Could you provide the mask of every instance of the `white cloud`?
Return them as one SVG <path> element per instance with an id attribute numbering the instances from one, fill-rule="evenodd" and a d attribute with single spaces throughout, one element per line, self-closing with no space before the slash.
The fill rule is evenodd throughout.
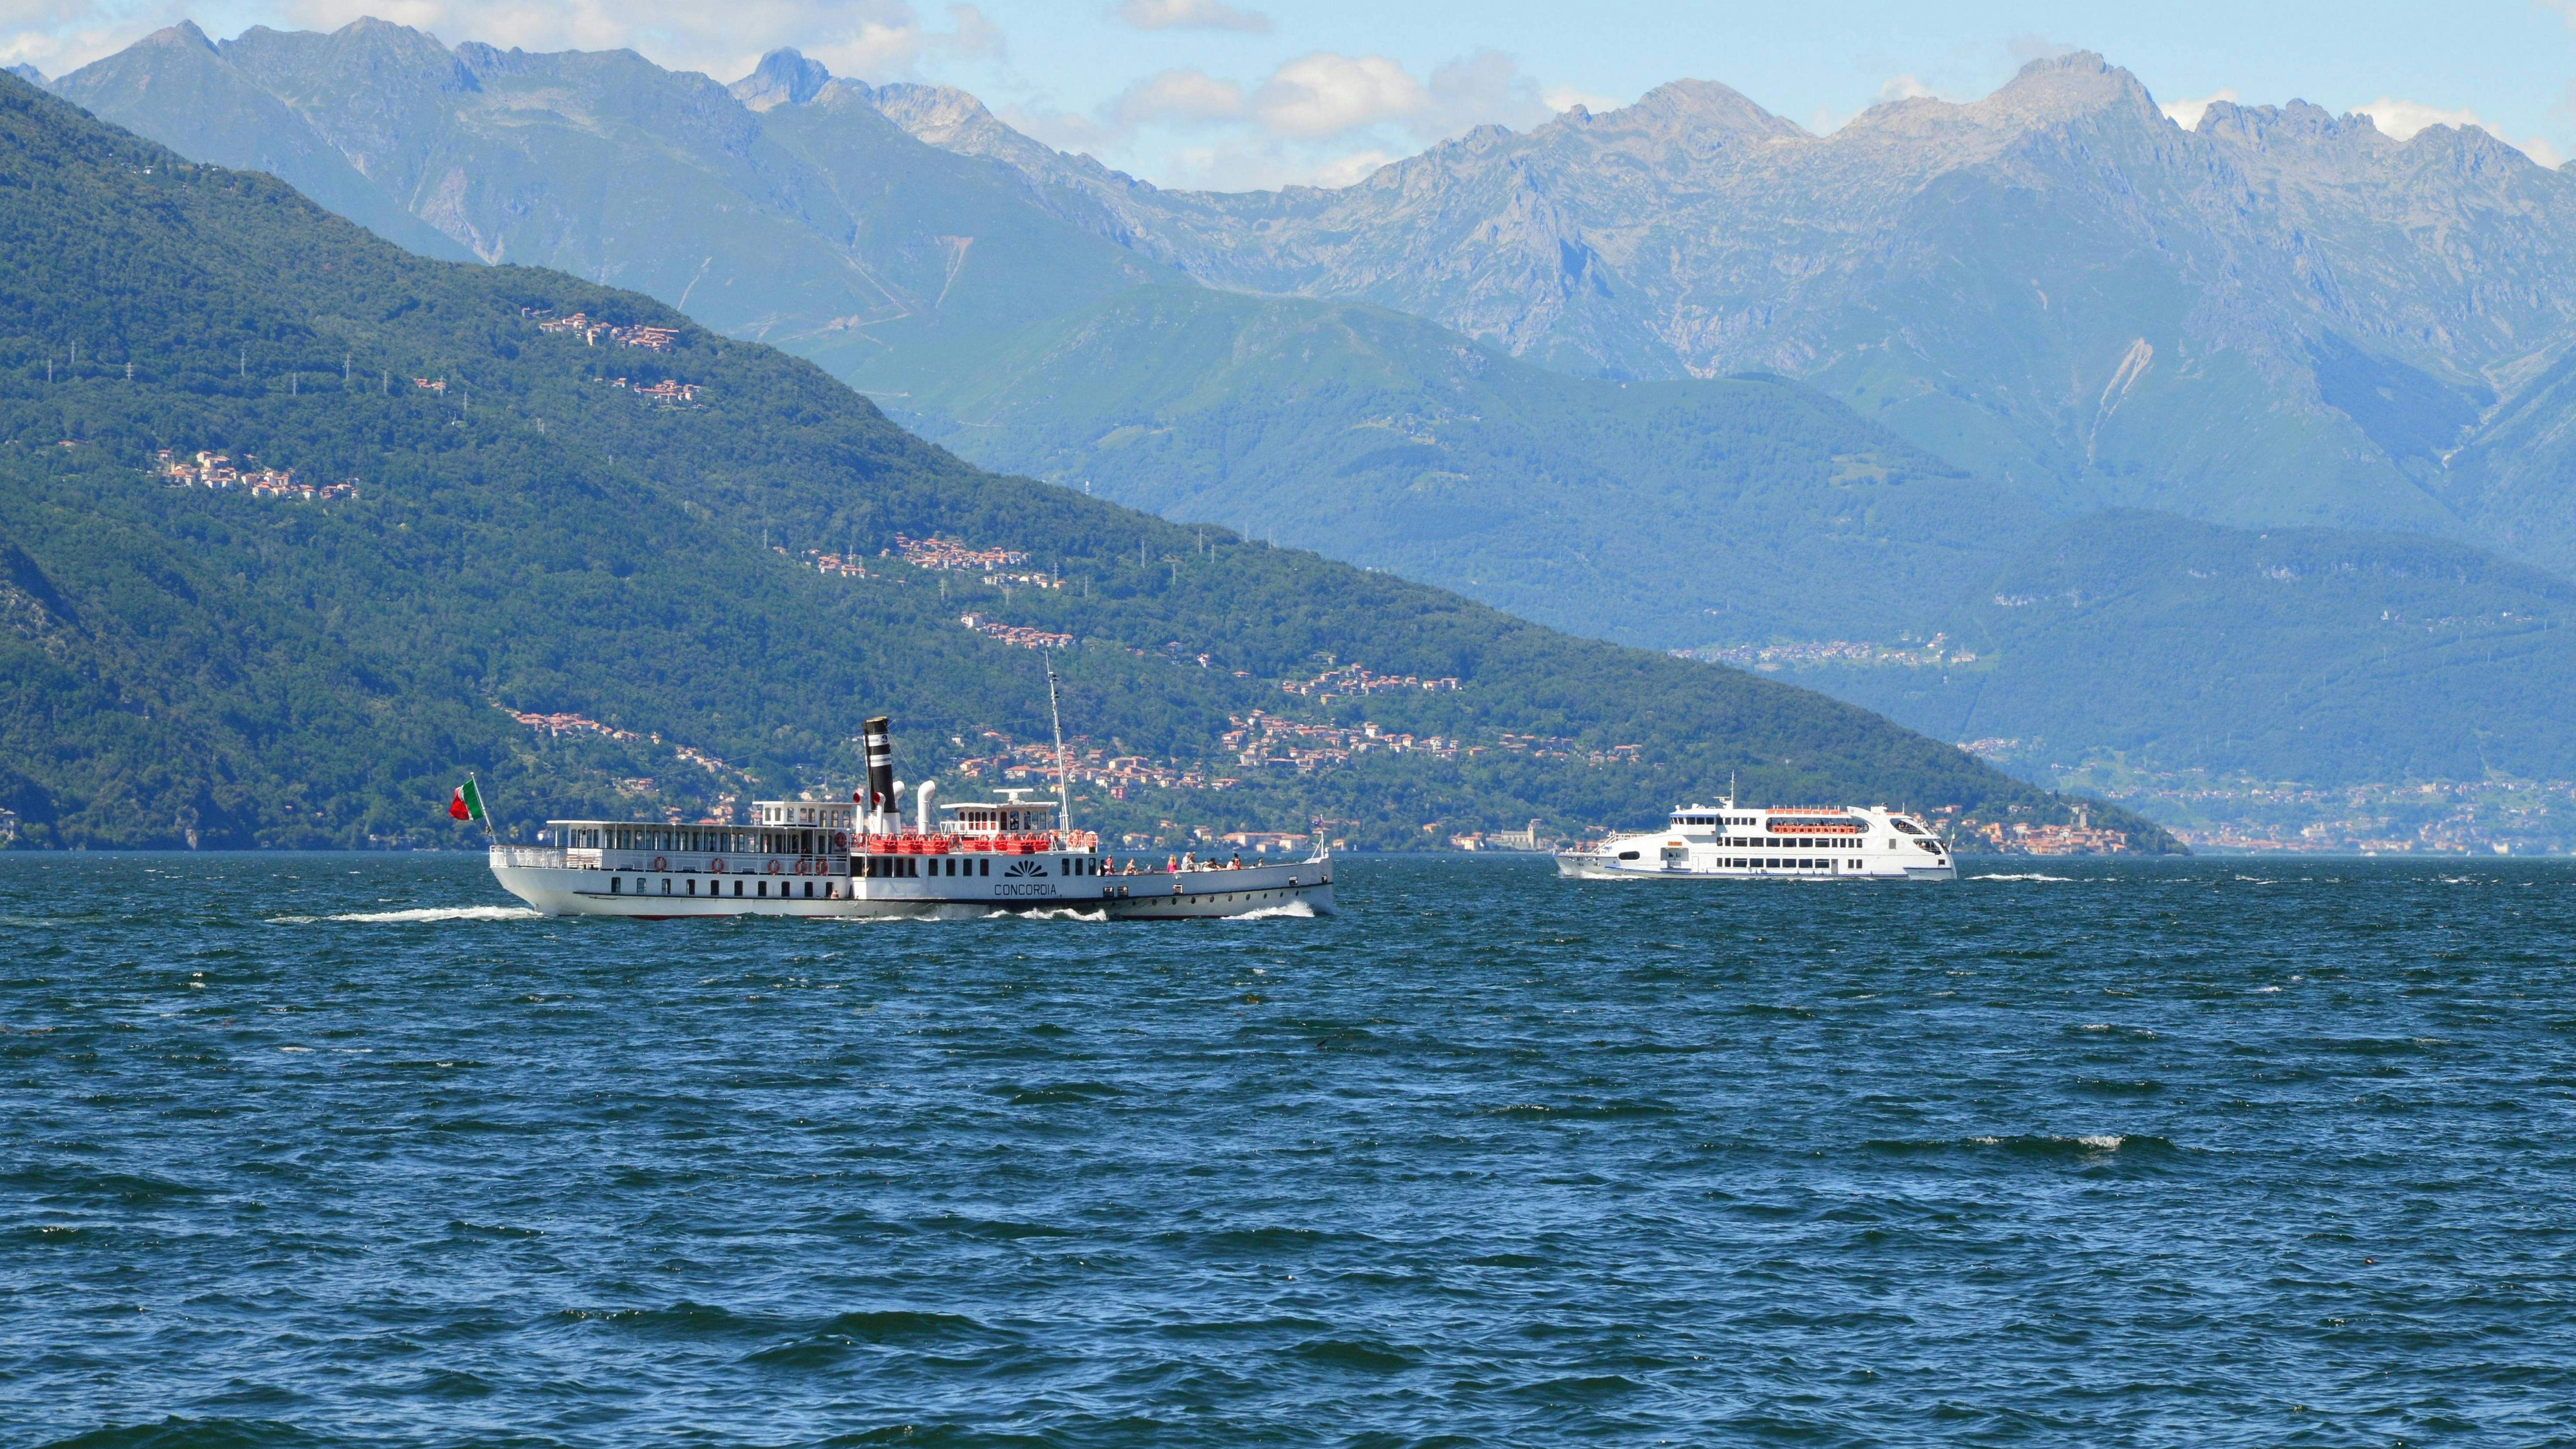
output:
<path id="1" fill-rule="evenodd" d="M 1397 156 L 1492 122 L 1526 129 L 1579 101 L 1608 106 L 1615 100 L 1571 91 L 1545 93 L 1506 56 L 1482 50 L 1441 65 L 1423 79 L 1386 56 L 1313 52 L 1290 60 L 1250 86 L 1194 68 L 1167 69 L 1130 86 L 1102 108 L 1096 121 L 1059 115 L 1042 118 L 1036 134 L 1058 146 L 1079 142 L 1113 151 L 1143 128 L 1234 133 L 1226 139 L 1173 150 L 1166 182 L 1224 189 L 1254 189 L 1288 184 L 1345 185 L 1364 178 Z"/>
<path id="2" fill-rule="evenodd" d="M 2238 103 L 2241 99 L 2240 93 L 2234 88 L 2223 88 L 2205 97 L 2181 99 L 2161 107 L 2162 113 L 2185 131 L 2196 130 L 2211 104 L 2219 102 Z"/>
<path id="3" fill-rule="evenodd" d="M 1268 15 L 1212 0 L 1124 0 L 1109 13 L 1132 27 L 1144 30 L 1190 29 L 1266 33 L 1273 28 Z"/>
<path id="4" fill-rule="evenodd" d="M 1130 86 L 1109 104 L 1109 116 L 1122 126 L 1131 127 L 1153 124 L 1200 124 L 1241 120 L 1247 113 L 1247 97 L 1240 86 L 1193 68 L 1169 69 Z"/>
<path id="5" fill-rule="evenodd" d="M 2518 143 L 2468 109 L 2444 109 L 2418 102 L 2385 97 L 2354 108 L 2354 114 L 2367 116 L 2381 133 L 2401 143 L 2436 125 L 2481 130 L 2507 145 L 2515 147 L 2540 165 L 2555 168 L 2563 160 L 2547 140 L 2536 135 Z"/>
<path id="6" fill-rule="evenodd" d="M 1308 139 L 1329 137 L 1419 113 L 1430 105 L 1429 92 L 1394 60 L 1381 56 L 1352 57 L 1329 52 L 1314 52 L 1281 65 L 1252 97 L 1253 112 L 1264 129 L 1275 135 Z"/>

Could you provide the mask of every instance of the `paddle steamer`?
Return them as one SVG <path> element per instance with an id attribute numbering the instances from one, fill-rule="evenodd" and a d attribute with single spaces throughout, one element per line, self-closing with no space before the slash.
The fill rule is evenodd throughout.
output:
<path id="1" fill-rule="evenodd" d="M 902 784 L 893 775 L 889 720 L 880 716 L 866 723 L 867 786 L 849 801 L 775 800 L 756 802 L 751 825 L 565 819 L 548 821 L 551 845 L 533 848 L 493 843 L 489 863 L 502 888 L 549 915 L 614 915 L 653 919 L 763 915 L 802 917 L 964 917 L 1054 911 L 1121 919 L 1234 917 L 1266 912 L 1327 915 L 1333 908 L 1332 862 L 1318 835 L 1316 852 L 1299 861 L 1204 861 L 1184 855 L 1157 862 L 1104 852 L 1096 833 L 1074 829 L 1061 778 L 1056 802 L 1027 802 L 1025 790 L 1003 790 L 1000 801 L 936 804 L 931 782 L 917 786 L 913 823 L 901 819 Z"/>
<path id="2" fill-rule="evenodd" d="M 1741 807 L 1725 796 L 1717 807 L 1692 805 L 1673 810 L 1663 831 L 1611 837 L 1557 854 L 1560 875 L 1588 879 L 1763 879 L 1869 881 L 1945 881 L 1957 879 L 1951 851 L 1932 828 L 1918 817 L 1877 806 L 1814 809 Z"/>

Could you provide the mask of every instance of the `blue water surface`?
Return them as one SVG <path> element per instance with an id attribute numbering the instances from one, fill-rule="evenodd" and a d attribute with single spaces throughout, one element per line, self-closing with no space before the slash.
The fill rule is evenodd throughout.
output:
<path id="1" fill-rule="evenodd" d="M 521 916 L 471 857 L 0 855 L 0 1443 L 110 1445 L 2139 1444 L 2542 1443 L 2576 1434 L 2576 868 L 2552 862 L 2211 861 L 1980 866 L 1953 886 L 1562 882 L 1541 861 L 1344 861 L 1342 917 L 1219 923 L 642 923 Z"/>

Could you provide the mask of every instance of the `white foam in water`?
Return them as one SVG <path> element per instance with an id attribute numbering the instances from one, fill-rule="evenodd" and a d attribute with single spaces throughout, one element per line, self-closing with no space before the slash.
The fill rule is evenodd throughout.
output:
<path id="1" fill-rule="evenodd" d="M 2078 1136 L 2075 1140 L 2083 1146 L 2102 1151 L 2115 1151 L 2122 1147 L 2125 1140 L 2124 1136 L 2117 1134 L 2091 1134 Z"/>
<path id="2" fill-rule="evenodd" d="M 542 913 L 526 907 L 474 906 L 466 907 L 425 908 L 380 912 L 338 914 L 325 917 L 301 916 L 271 917 L 272 923 L 287 924 L 307 924 L 322 920 L 346 922 L 382 923 L 525 920 L 542 918 Z"/>
<path id="3" fill-rule="evenodd" d="M 2073 877 L 2063 877 L 2033 872 L 2035 873 L 2008 873 L 1984 874 L 1968 877 L 1974 880 L 2063 882 L 2073 881 Z"/>
<path id="4" fill-rule="evenodd" d="M 1320 914 L 1306 902 L 1298 899 L 1279 906 L 1260 908 L 1232 918 L 1236 920 L 1292 919 L 1316 919 Z"/>

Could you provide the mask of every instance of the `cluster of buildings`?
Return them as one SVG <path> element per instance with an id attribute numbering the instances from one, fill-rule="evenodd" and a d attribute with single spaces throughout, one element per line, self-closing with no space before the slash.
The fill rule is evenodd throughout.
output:
<path id="1" fill-rule="evenodd" d="M 702 388 L 700 384 L 682 383 L 668 379 L 649 385 L 631 384 L 628 378 L 621 377 L 613 379 L 602 379 L 606 384 L 618 389 L 628 390 L 640 397 L 667 405 L 675 405 L 694 402 Z"/>
<path id="2" fill-rule="evenodd" d="M 1524 830 L 1487 832 L 1477 831 L 1451 834 L 1448 838 L 1450 848 L 1461 851 L 1545 852 L 1554 849 L 1554 840 L 1545 832 L 1541 821 L 1533 818 Z"/>
<path id="3" fill-rule="evenodd" d="M 1913 668 L 1972 664 L 1979 656 L 1973 651 L 1953 649 L 1946 635 L 1937 633 L 1927 642 L 1889 645 L 1857 641 L 1830 640 L 1759 645 L 1712 646 L 1672 651 L 1679 656 L 1774 673 L 1784 668 L 1829 665 Z"/>
<path id="4" fill-rule="evenodd" d="M 545 309 L 525 308 L 522 315 L 536 319 L 540 330 L 548 334 L 578 336 L 589 346 L 595 346 L 602 336 L 618 344 L 659 352 L 671 350 L 677 339 L 676 329 L 650 325 L 622 327 L 594 320 L 579 312 L 560 318 L 545 317 Z"/>
<path id="5" fill-rule="evenodd" d="M 1576 760 L 1594 766 L 1640 763 L 1642 747 L 1636 744 L 1619 744 L 1600 749 L 1588 749 L 1572 738 L 1502 733 L 1498 738 L 1498 748 L 1507 751 L 1525 753 L 1536 759 L 1557 759 Z"/>
<path id="6" fill-rule="evenodd" d="M 2556 854 L 2576 850 L 2576 781 L 2507 779 L 2325 785 L 2177 772 L 2131 775 L 2095 783 L 2076 773 L 2060 783 L 2096 790 L 2166 822 L 2174 835 L 2196 851 L 2438 856 Z"/>
<path id="7" fill-rule="evenodd" d="M 1068 743 L 1064 757 L 1064 772 L 1070 784 L 1100 787 L 1111 799 L 1124 801 L 1139 789 L 1229 789 L 1240 783 L 1234 778 L 1210 776 L 1199 769 L 1135 754 L 1112 754 L 1082 736 Z M 1018 743 L 1002 732 L 986 730 L 979 737 L 979 746 L 990 752 L 958 761 L 957 772 L 968 779 L 995 778 L 1004 782 L 1053 787 L 1059 770 L 1055 746 L 1046 742 Z"/>
<path id="8" fill-rule="evenodd" d="M 555 739 L 590 736 L 621 742 L 647 743 L 658 746 L 667 744 L 658 733 L 643 734 L 606 725 L 576 713 L 544 713 L 513 710 L 497 705 L 516 722 Z M 684 745 L 669 745 L 677 759 L 720 777 L 737 772 L 723 760 L 699 749 Z M 641 776 L 619 781 L 620 789 L 631 794 L 651 794 L 655 781 Z M 718 797 L 729 805 L 735 796 Z"/>
<path id="9" fill-rule="evenodd" d="M 1013 626 L 987 620 L 976 614 L 961 615 L 961 624 L 969 630 L 1006 644 L 1036 649 L 1071 647 L 1075 639 L 1068 633 L 1056 633 L 1023 626 Z"/>
<path id="10" fill-rule="evenodd" d="M 504 707 L 504 712 L 509 714 L 517 723 L 556 738 L 584 735 L 596 735 L 618 741 L 638 741 L 646 738 L 634 732 L 618 729 L 574 713 L 547 714 L 509 710 Z"/>
<path id="11" fill-rule="evenodd" d="M 1348 763 L 1353 757 L 1373 750 L 1427 754 L 1440 759 L 1456 759 L 1462 748 L 1457 740 L 1434 735 L 1419 739 L 1411 734 L 1384 730 L 1372 721 L 1353 728 L 1288 719 L 1257 710 L 1246 716 L 1229 716 L 1234 728 L 1219 738 L 1244 767 L 1287 769 L 1307 773 Z M 1481 747 L 1464 747 L 1470 756 L 1481 752 Z"/>
<path id="12" fill-rule="evenodd" d="M 1377 674 L 1362 665 L 1331 667 L 1310 680 L 1282 682 L 1283 691 L 1328 702 L 1336 696 L 1362 696 L 1399 690 L 1454 691 L 1461 687 L 1455 677 L 1424 679 L 1413 675 L 1395 676 Z"/>
<path id="13" fill-rule="evenodd" d="M 251 467 L 257 459 L 245 455 L 243 467 L 235 467 L 229 455 L 204 451 L 188 456 L 164 449 L 157 452 L 158 472 L 174 486 L 224 490 L 243 489 L 260 498 L 291 498 L 307 501 L 357 497 L 357 481 L 320 485 L 298 480 L 292 469 L 282 470 Z"/>
<path id="14" fill-rule="evenodd" d="M 1279 854 L 1303 854 L 1312 837 L 1306 833 L 1239 830 L 1225 833 L 1218 838 L 1223 843 L 1256 855 Z"/>
<path id="15" fill-rule="evenodd" d="M 1985 840 L 1998 853 L 2044 856 L 2104 855 L 2126 853 L 2131 849 L 2125 832 L 2091 827 L 2087 824 L 2065 825 L 1990 822 L 1969 832 Z"/>
<path id="16" fill-rule="evenodd" d="M 904 562 L 926 570 L 985 572 L 1007 569 L 1028 563 L 1028 554 L 1002 549 L 970 549 L 958 540 L 933 537 L 916 539 L 898 532 L 896 536 L 896 548 L 890 552 Z M 1026 577 L 1046 578 L 1042 573 Z"/>
<path id="17" fill-rule="evenodd" d="M 802 555 L 806 565 L 816 568 L 819 573 L 828 576 L 866 578 L 871 576 L 856 557 L 809 549 Z M 773 550 L 783 556 L 793 557 L 784 546 L 773 546 Z"/>

